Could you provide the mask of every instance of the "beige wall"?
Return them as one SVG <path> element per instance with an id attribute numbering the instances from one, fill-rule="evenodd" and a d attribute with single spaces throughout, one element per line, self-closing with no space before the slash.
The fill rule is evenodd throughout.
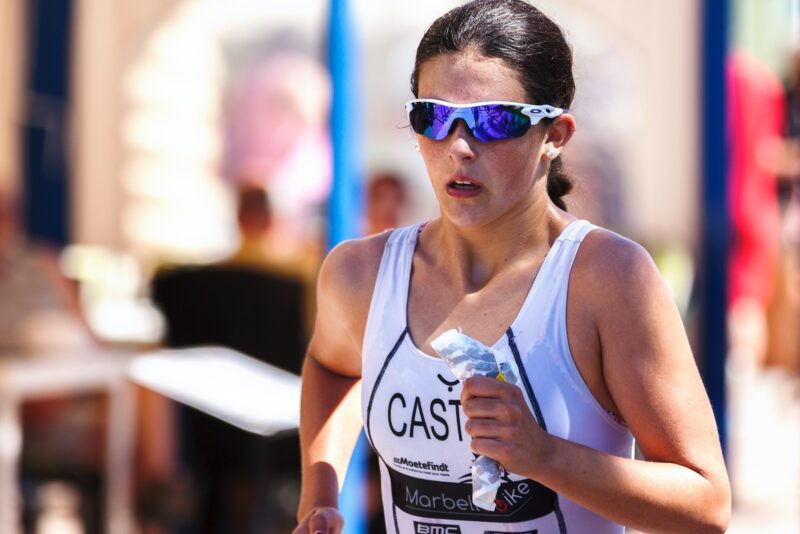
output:
<path id="1" fill-rule="evenodd" d="M 121 199 L 118 176 L 119 160 L 119 133 L 120 97 L 119 92 L 120 49 L 122 42 L 119 2 L 109 2 L 102 0 L 80 0 L 76 4 L 73 58 L 73 98 L 72 117 L 73 161 L 72 213 L 73 241 L 80 243 L 102 244 L 116 249 L 122 246 L 117 215 L 121 207 Z"/>
<path id="2" fill-rule="evenodd" d="M 120 74 L 136 55 L 157 20 L 177 4 L 179 0 L 139 0 L 133 1 L 77 0 L 75 4 L 73 64 L 73 86 L 74 104 L 71 111 L 72 145 L 70 149 L 70 162 L 73 171 L 72 194 L 72 239 L 77 242 L 101 244 L 115 248 L 123 248 L 119 215 L 122 204 L 120 176 L 120 119 L 122 102 Z M 23 119 L 23 87 L 25 76 L 25 0 L 0 0 L 0 186 L 16 186 L 20 178 L 20 126 Z"/>
<path id="3" fill-rule="evenodd" d="M 698 39 L 697 6 L 693 0 L 655 0 L 644 2 L 633 0 L 536 0 L 536 4 L 572 32 L 581 33 L 580 25 L 571 26 L 577 16 L 625 45 L 638 73 L 639 114 L 630 117 L 631 132 L 615 149 L 624 154 L 626 205 L 631 236 L 652 243 L 694 243 L 698 212 L 699 171 L 698 166 Z M 77 0 L 74 134 L 74 218 L 75 240 L 125 249 L 129 246 L 121 228 L 124 196 L 122 170 L 125 164 L 121 136 L 122 122 L 126 112 L 121 79 L 142 52 L 155 27 L 184 2 L 180 0 Z M 414 26 L 401 17 L 393 21 L 366 0 L 355 3 L 372 22 L 388 22 L 388 28 Z M 447 6 L 433 12 L 429 2 L 413 0 L 401 11 L 408 17 L 419 3 L 426 19 L 419 22 L 419 35 L 435 16 Z M 294 21 L 306 30 L 320 31 L 317 16 Z M 9 153 L 8 133 L 0 133 L 0 155 Z M 406 90 L 407 71 L 392 78 Z M 18 4 L 22 0 L 0 0 L 0 6 Z M 400 159 L 415 157 L 404 148 Z M 581 62 L 581 50 L 576 48 L 576 61 Z M 572 35 L 575 44 L 581 35 Z"/>
<path id="4" fill-rule="evenodd" d="M 72 216 L 73 238 L 74 242 L 97 244 L 123 251 L 127 245 L 122 229 L 122 214 L 124 206 L 124 196 L 121 175 L 122 160 L 121 123 L 124 102 L 122 86 L 124 74 L 138 55 L 160 20 L 178 4 L 181 0 L 76 0 L 73 84 L 74 101 L 72 118 L 73 160 Z"/>
<path id="5" fill-rule="evenodd" d="M 25 2 L 21 0 L 0 0 L 0 186 L 15 186 L 18 182 L 19 164 L 19 130 L 22 114 L 21 106 L 24 71 L 23 41 L 24 37 L 24 12 Z"/>
<path id="6" fill-rule="evenodd" d="M 589 18 L 629 44 L 634 53 L 641 82 L 642 117 L 630 117 L 632 128 L 638 128 L 637 136 L 616 148 L 628 155 L 626 192 L 627 218 L 636 239 L 645 239 L 650 243 L 676 243 L 695 244 L 699 211 L 699 128 L 701 124 L 698 79 L 700 51 L 699 30 L 699 4 L 693 0 L 604 0 L 600 2 L 593 0 L 541 0 L 536 4 L 555 16 L 567 9 L 565 4 L 583 11 Z M 576 60 L 580 61 L 580 50 L 576 50 Z"/>

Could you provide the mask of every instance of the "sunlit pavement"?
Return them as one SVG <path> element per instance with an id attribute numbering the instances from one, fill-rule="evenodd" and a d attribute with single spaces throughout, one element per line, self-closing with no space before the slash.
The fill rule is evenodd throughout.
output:
<path id="1" fill-rule="evenodd" d="M 769 370 L 738 381 L 732 381 L 730 453 L 729 465 L 734 489 L 734 506 L 732 522 L 728 532 L 732 534 L 800 534 L 800 379 L 791 377 L 781 370 Z"/>

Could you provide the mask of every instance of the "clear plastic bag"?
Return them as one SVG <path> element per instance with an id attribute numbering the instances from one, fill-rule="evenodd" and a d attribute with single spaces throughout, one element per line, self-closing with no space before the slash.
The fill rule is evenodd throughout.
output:
<path id="1" fill-rule="evenodd" d="M 431 345 L 443 359 L 457 379 L 462 383 L 468 378 L 475 376 L 482 376 L 494 378 L 513 384 L 517 384 L 517 377 L 503 355 L 498 353 L 491 348 L 453 328 L 445 332 L 432 341 Z M 472 464 L 473 503 L 480 508 L 494 512 L 496 495 L 501 483 L 502 467 L 495 461 L 480 455 Z"/>

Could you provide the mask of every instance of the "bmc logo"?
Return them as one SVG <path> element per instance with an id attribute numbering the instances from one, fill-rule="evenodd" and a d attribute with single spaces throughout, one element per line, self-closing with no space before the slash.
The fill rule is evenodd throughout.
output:
<path id="1" fill-rule="evenodd" d="M 415 526 L 414 534 L 461 534 L 460 526 L 456 525 L 434 524 L 422 523 L 414 521 L 414 528 Z"/>

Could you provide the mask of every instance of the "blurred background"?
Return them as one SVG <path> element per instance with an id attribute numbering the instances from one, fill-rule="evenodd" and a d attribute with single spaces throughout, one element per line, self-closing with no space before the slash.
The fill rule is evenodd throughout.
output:
<path id="1" fill-rule="evenodd" d="M 290 532 L 299 489 L 296 426 L 299 371 L 314 312 L 313 295 L 316 272 L 326 249 L 339 240 L 436 217 L 436 205 L 404 114 L 416 45 L 429 24 L 457 1 L 296 0 L 292 2 L 233 0 L 0 0 L 0 534 L 127 532 Z M 577 185 L 567 200 L 571 212 L 645 244 L 673 290 L 714 406 L 734 487 L 734 518 L 729 532 L 798 533 L 800 525 L 800 0 L 604 0 L 536 0 L 535 4 L 562 26 L 575 53 L 577 134 L 563 158 Z M 377 532 L 374 474 L 358 459 L 346 492 L 357 497 L 350 532 Z"/>

